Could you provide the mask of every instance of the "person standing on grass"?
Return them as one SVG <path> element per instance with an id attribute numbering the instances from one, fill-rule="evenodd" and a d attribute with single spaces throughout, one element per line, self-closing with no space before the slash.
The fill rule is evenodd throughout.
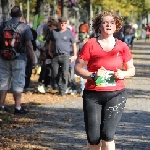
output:
<path id="1" fill-rule="evenodd" d="M 87 80 L 83 94 L 83 105 L 84 115 L 85 129 L 87 136 L 88 146 L 90 150 L 115 150 L 114 136 L 116 131 L 116 128 L 121 118 L 125 105 L 127 99 L 127 95 L 125 87 L 124 79 L 135 75 L 135 68 L 133 64 L 133 59 L 131 54 L 129 48 L 126 43 L 113 37 L 114 32 L 116 32 L 120 30 L 122 26 L 122 17 L 118 16 L 113 12 L 109 11 L 104 11 L 97 16 L 93 21 L 93 27 L 96 33 L 100 33 L 100 35 L 87 41 L 81 50 L 76 61 L 75 69 L 75 73 L 83 78 Z M 87 67 L 88 70 L 84 69 Z"/>
<path id="2" fill-rule="evenodd" d="M 21 34 L 21 39 L 19 39 L 22 44 L 22 46 L 20 49 L 21 53 L 18 54 L 15 58 L 10 60 L 6 60 L 1 54 L 0 57 L 0 112 L 8 111 L 7 107 L 4 106 L 4 102 L 7 94 L 7 91 L 11 88 L 13 92 L 14 102 L 15 100 L 15 105 L 14 114 L 25 114 L 29 112 L 30 111 L 25 110 L 21 105 L 21 100 L 22 94 L 25 84 L 25 72 L 27 56 L 25 55 L 27 54 L 26 52 L 27 50 L 32 60 L 33 65 L 35 65 L 35 61 L 32 43 L 33 38 L 32 33 L 29 26 L 22 22 L 16 27 L 17 32 Z M 22 17 L 22 13 L 19 6 L 14 6 L 11 10 L 11 16 L 12 18 L 8 21 L 6 22 L 5 27 L 7 26 L 11 26 L 17 24 L 20 20 L 21 15 Z M 3 22 L 0 26 L 0 34 L 1 38 L 3 37 L 3 33 L 4 25 Z M 3 49 L 3 47 L 0 47 L 0 53 Z"/>

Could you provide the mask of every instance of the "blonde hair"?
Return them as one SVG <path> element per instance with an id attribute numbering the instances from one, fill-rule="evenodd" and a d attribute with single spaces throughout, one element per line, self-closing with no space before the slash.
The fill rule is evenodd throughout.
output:
<path id="1" fill-rule="evenodd" d="M 96 16 L 96 17 L 93 21 L 93 25 L 92 26 L 94 29 L 96 33 L 100 33 L 99 25 L 100 26 L 102 22 L 102 21 L 105 16 L 112 16 L 114 18 L 116 25 L 116 32 L 118 32 L 122 27 L 122 17 L 117 15 L 115 12 L 109 11 L 105 11 L 103 12 Z"/>

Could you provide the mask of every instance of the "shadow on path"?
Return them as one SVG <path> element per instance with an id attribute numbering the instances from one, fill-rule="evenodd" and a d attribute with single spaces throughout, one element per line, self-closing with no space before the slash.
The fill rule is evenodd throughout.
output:
<path id="1" fill-rule="evenodd" d="M 13 137 L 14 141 L 10 143 L 16 150 L 24 150 L 31 149 L 31 147 L 39 147 L 39 150 L 47 150 L 45 149 L 54 150 L 82 150 L 86 149 L 86 137 L 84 129 L 83 113 L 82 108 L 65 108 L 65 105 L 58 106 L 57 108 L 52 106 L 42 106 L 31 105 L 30 108 L 30 114 L 23 117 L 21 116 L 12 116 L 14 120 L 7 122 L 1 123 L 1 143 L 5 141 L 10 141 Z M 134 148 L 137 150 L 149 150 L 150 144 L 148 141 L 150 140 L 150 127 L 149 123 L 150 117 L 150 113 L 143 111 L 139 111 L 135 110 L 132 111 L 125 109 L 122 119 L 117 129 L 116 140 L 117 138 L 116 150 L 133 150 Z M 11 125 L 11 130 L 4 130 L 9 125 L 7 124 Z M 21 145 L 25 145 L 22 148 Z M 28 145 L 28 148 L 25 147 Z"/>

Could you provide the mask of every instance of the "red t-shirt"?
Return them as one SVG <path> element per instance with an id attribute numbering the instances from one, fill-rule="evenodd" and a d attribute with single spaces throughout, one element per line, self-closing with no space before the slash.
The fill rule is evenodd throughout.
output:
<path id="1" fill-rule="evenodd" d="M 108 52 L 104 51 L 98 42 L 96 38 L 93 38 L 91 39 L 85 43 L 81 51 L 80 52 L 78 57 L 86 61 L 88 61 L 88 63 L 87 67 L 89 72 L 96 72 L 102 66 L 107 70 L 116 72 L 118 68 L 119 69 L 122 69 L 124 63 L 125 63 L 131 60 L 132 58 L 129 48 L 125 43 L 121 41 L 116 39 L 116 44 L 112 50 Z M 87 82 L 85 86 L 85 89 L 89 90 L 104 91 L 114 91 L 123 89 L 125 86 L 124 79 L 115 79 L 115 86 L 113 85 L 114 86 L 109 85 L 105 87 L 97 86 L 95 82 L 92 80 L 87 80 Z"/>

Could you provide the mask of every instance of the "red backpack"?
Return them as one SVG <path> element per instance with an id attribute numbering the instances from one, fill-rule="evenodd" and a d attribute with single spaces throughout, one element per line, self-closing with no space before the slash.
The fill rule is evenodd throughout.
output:
<path id="1" fill-rule="evenodd" d="M 15 24 L 10 24 L 5 26 L 3 30 L 3 46 L 0 52 L 1 57 L 5 59 L 10 60 L 14 59 L 18 56 L 19 56 L 22 51 L 21 36 L 19 32 L 16 31 L 18 30 L 16 30 L 19 24 L 23 23 L 21 22 L 19 22 Z"/>

